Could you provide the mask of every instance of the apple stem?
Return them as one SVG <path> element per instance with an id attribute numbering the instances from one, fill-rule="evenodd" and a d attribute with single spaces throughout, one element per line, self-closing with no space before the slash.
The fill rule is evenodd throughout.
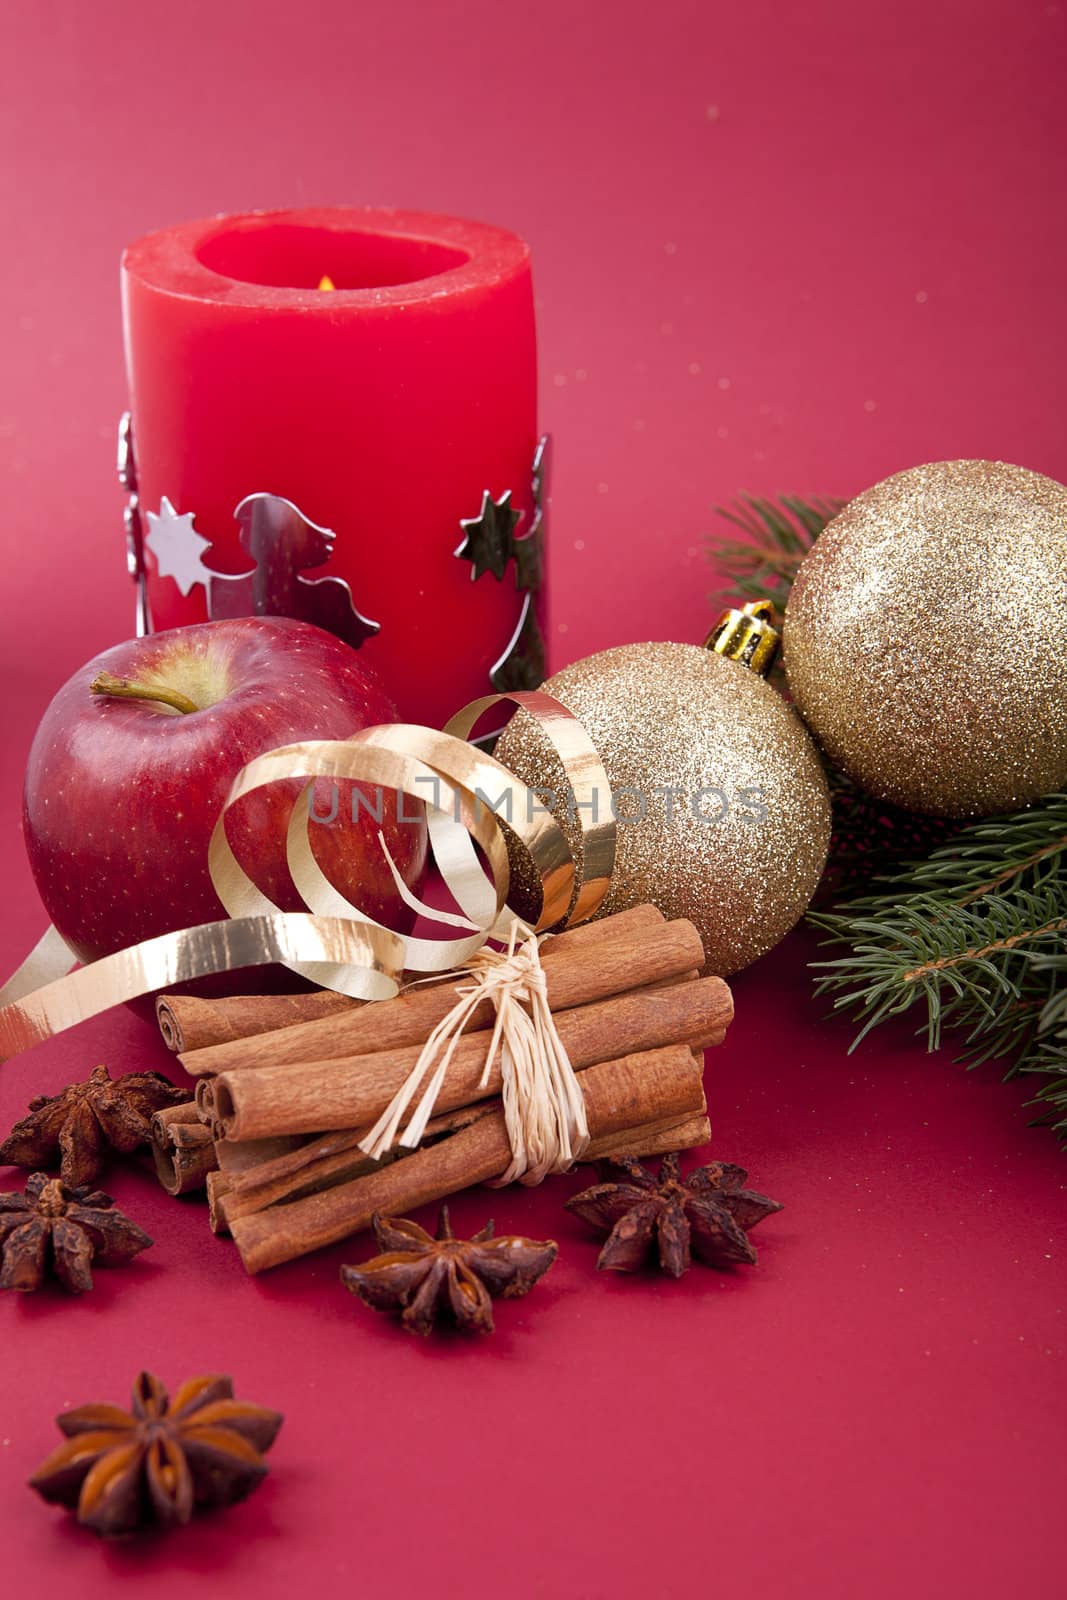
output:
<path id="1" fill-rule="evenodd" d="M 167 687 L 142 684 L 103 671 L 90 683 L 90 690 L 94 695 L 151 701 L 165 704 L 184 714 L 195 712 L 201 709 L 193 700 L 178 691 Z"/>

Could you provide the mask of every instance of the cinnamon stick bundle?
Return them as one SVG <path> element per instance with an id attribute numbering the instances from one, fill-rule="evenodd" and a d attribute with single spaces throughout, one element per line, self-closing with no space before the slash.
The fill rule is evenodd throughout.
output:
<path id="1" fill-rule="evenodd" d="M 555 1013 L 634 989 L 674 979 L 703 967 L 704 953 L 699 934 L 691 923 L 682 919 L 667 924 L 653 907 L 640 907 L 597 922 L 586 924 L 547 940 L 542 948 L 548 1004 Z M 421 1044 L 456 1003 L 463 979 L 412 987 L 393 999 L 352 1007 L 318 1020 L 181 1054 L 182 1066 L 196 1077 L 400 1049 Z M 495 1019 L 492 1004 L 488 1000 L 472 1015 L 468 1032 L 489 1028 Z"/>
<path id="2" fill-rule="evenodd" d="M 420 1054 L 421 1044 L 399 1050 L 385 1050 L 350 1057 L 261 1067 L 255 1071 L 230 1071 L 197 1084 L 197 1107 L 217 1136 L 237 1143 L 277 1135 L 349 1129 L 373 1123 L 406 1081 Z M 710 977 L 662 989 L 638 991 L 559 1013 L 554 1020 L 563 1047 L 576 1072 L 622 1055 L 679 1043 L 704 1047 L 721 1042 L 732 1015 L 732 997 L 722 978 Z M 497 1095 L 502 1088 L 499 1058 L 482 1084 L 489 1035 L 484 1031 L 464 1036 L 455 1049 L 435 1107 L 440 1113 Z"/>
<path id="3" fill-rule="evenodd" d="M 214 1001 L 164 996 L 158 1011 L 188 1069 L 198 1078 L 197 1111 L 206 1126 L 187 1138 L 191 1125 L 177 1117 L 158 1134 L 177 1184 L 177 1150 L 199 1149 L 202 1162 L 218 1161 L 206 1178 L 212 1228 L 232 1232 L 249 1272 L 260 1271 L 366 1227 L 374 1210 L 404 1211 L 503 1173 L 512 1160 L 502 1106 L 499 1058 L 482 1083 L 495 1009 L 488 998 L 478 1006 L 454 1048 L 425 1136 L 414 1153 L 398 1147 L 372 1162 L 358 1145 L 409 1076 L 430 1033 L 450 1013 L 472 980 L 464 974 L 410 987 L 394 1000 L 365 1005 L 330 993 Z M 669 923 L 649 905 L 554 936 L 541 948 L 547 996 L 564 1050 L 579 1077 L 592 1139 L 584 1156 L 656 1153 L 702 1143 L 708 1136 L 699 1049 L 721 1041 L 733 1012 L 729 989 L 719 978 L 697 978 L 705 960 L 697 930 L 685 920 Z"/>
<path id="4" fill-rule="evenodd" d="M 457 1132 L 374 1171 L 300 1199 L 232 1219 L 229 1225 L 247 1271 L 254 1274 L 338 1241 L 369 1226 L 374 1213 L 401 1214 L 503 1173 L 510 1164 L 511 1154 L 503 1111 L 494 1111 Z M 662 1049 L 627 1055 L 589 1067 L 580 1077 L 591 1139 L 588 1158 L 617 1151 L 621 1135 L 626 1149 L 637 1152 L 643 1132 L 668 1137 L 671 1148 L 680 1148 L 680 1129 L 689 1126 L 688 1143 L 702 1142 L 707 1135 L 701 1065 L 688 1045 L 678 1044 Z"/>

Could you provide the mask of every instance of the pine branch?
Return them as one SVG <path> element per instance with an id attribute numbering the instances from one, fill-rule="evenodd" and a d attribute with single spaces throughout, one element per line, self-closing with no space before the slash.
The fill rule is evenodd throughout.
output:
<path id="1" fill-rule="evenodd" d="M 964 905 L 1011 889 L 1014 884 L 1038 884 L 1057 876 L 1067 847 L 1067 794 L 1054 794 L 1035 805 L 1010 815 L 977 820 L 968 824 L 945 824 L 953 829 L 952 839 L 934 849 L 926 859 L 914 860 L 887 879 L 888 883 L 909 884 L 919 891 L 947 894 L 956 904 Z M 866 903 L 855 899 L 850 903 L 854 910 Z M 930 819 L 914 818 L 919 823 Z"/>
<path id="2" fill-rule="evenodd" d="M 744 539 L 721 542 L 709 540 L 708 556 L 729 580 L 710 598 L 720 604 L 739 595 L 746 599 L 770 598 L 781 612 L 801 561 L 829 520 L 845 503 L 834 498 L 809 501 L 793 496 L 781 496 L 778 501 L 742 495 L 732 506 L 717 508 L 719 515 L 744 533 Z"/>
<path id="3" fill-rule="evenodd" d="M 812 913 L 811 920 L 849 953 L 835 960 L 818 962 L 817 993 L 835 993 L 834 1008 L 854 1014 L 863 1025 L 855 1044 L 884 1019 L 923 1005 L 928 1048 L 937 1049 L 947 1028 L 961 1033 L 965 1047 L 963 1059 L 972 1067 L 994 1056 L 1008 1058 L 1007 1077 L 1022 1072 L 1050 1077 L 1037 1094 L 1043 1121 L 1051 1121 L 1067 1137 L 1067 991 L 1062 988 L 1067 959 L 1063 953 L 1067 928 L 1067 795 L 1053 795 L 1040 804 L 1006 818 L 987 819 L 965 826 L 923 860 L 915 861 L 880 881 L 874 893 L 853 898 L 831 913 Z"/>

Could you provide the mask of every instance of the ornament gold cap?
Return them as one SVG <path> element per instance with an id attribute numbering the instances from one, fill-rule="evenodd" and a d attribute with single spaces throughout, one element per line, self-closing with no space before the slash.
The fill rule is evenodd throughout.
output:
<path id="1" fill-rule="evenodd" d="M 737 662 L 761 676 L 767 676 L 774 662 L 780 645 L 780 632 L 774 625 L 775 611 L 771 600 L 761 599 L 723 612 L 704 642 L 706 648 Z"/>

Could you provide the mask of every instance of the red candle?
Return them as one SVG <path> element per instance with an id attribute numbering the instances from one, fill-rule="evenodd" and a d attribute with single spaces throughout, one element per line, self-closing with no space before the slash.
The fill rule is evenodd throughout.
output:
<path id="1" fill-rule="evenodd" d="M 232 609 L 274 609 L 249 507 L 235 520 L 238 503 L 261 492 L 285 497 L 318 529 L 333 530 L 333 545 L 307 530 L 301 558 L 311 579 L 333 576 L 347 581 L 355 608 L 376 627 L 360 646 L 407 718 L 438 723 L 467 700 L 497 687 L 532 687 L 539 679 L 537 523 L 532 471 L 536 445 L 536 348 L 529 252 L 522 240 L 500 229 L 455 219 L 372 209 L 331 208 L 222 217 L 167 228 L 130 245 L 123 257 L 124 319 L 148 605 L 153 628 L 181 625 Z M 212 583 L 212 572 L 252 573 L 251 589 Z"/>

